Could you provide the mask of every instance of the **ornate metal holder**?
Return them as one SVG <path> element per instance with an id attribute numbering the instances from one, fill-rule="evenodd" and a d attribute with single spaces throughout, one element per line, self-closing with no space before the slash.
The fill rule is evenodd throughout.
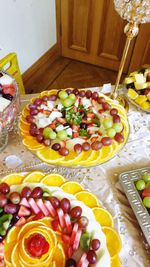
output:
<path id="1" fill-rule="evenodd" d="M 141 23 L 145 23 L 150 22 L 150 0 L 114 0 L 115 8 L 116 10 L 122 18 L 127 20 L 129 23 L 125 26 L 124 31 L 127 37 L 122 57 L 120 64 L 118 73 L 116 81 L 115 87 L 111 95 L 111 99 L 116 99 L 118 95 L 118 90 L 121 77 L 123 71 L 127 56 L 130 45 L 132 39 L 138 35 L 139 29 L 139 24 Z"/>

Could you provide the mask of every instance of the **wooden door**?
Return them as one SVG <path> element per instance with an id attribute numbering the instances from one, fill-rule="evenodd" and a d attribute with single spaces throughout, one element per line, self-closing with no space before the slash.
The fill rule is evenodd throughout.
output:
<path id="1" fill-rule="evenodd" d="M 121 19 L 114 9 L 113 0 L 61 0 L 61 38 L 62 54 L 63 56 L 71 58 L 100 66 L 114 70 L 118 70 L 125 42 L 125 35 L 123 31 L 126 22 Z M 129 52 L 126 64 L 124 71 L 127 72 L 128 68 L 129 68 L 130 58 L 134 45 L 134 41 L 133 41 Z"/>

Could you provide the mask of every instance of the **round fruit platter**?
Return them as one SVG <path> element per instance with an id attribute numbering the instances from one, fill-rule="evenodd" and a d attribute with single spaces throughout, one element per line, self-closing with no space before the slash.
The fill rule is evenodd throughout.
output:
<path id="1" fill-rule="evenodd" d="M 145 112 L 150 113 L 150 67 L 144 68 L 143 66 L 143 68 L 137 71 L 135 71 L 131 73 L 126 77 L 124 82 L 127 89 L 127 91 L 126 95 L 129 101 L 134 105 Z"/>
<path id="2" fill-rule="evenodd" d="M 80 166 L 80 167 L 93 166 L 106 162 L 117 154 L 125 144 L 127 140 L 129 132 L 129 126 L 126 112 L 123 107 L 118 104 L 118 102 L 113 100 L 101 93 L 95 92 L 90 90 L 69 89 L 62 90 L 52 90 L 43 92 L 36 98 L 32 99 L 30 104 L 23 109 L 21 116 L 19 126 L 21 134 L 23 138 L 23 144 L 30 150 L 34 152 L 39 159 L 49 164 L 54 164 L 68 167 L 73 166 L 73 167 Z"/>
<path id="3" fill-rule="evenodd" d="M 93 266 L 102 267 L 117 267 L 121 266 L 120 260 L 118 255 L 122 246 L 120 237 L 114 228 L 113 218 L 109 212 L 101 206 L 96 196 L 86 190 L 77 181 L 67 181 L 64 177 L 59 174 L 54 173 L 48 174 L 38 171 L 27 173 L 12 173 L 2 178 L 0 185 L 0 266 L 25 267 L 33 266 L 40 267 L 88 267 Z"/>

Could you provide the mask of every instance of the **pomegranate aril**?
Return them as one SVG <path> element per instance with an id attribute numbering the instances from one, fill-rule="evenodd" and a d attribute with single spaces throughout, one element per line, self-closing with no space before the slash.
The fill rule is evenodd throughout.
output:
<path id="1" fill-rule="evenodd" d="M 21 194 L 21 196 L 24 198 L 29 198 L 31 195 L 32 189 L 31 191 L 30 187 L 26 186 L 22 189 Z"/>
<path id="2" fill-rule="evenodd" d="M 43 194 L 43 189 L 42 191 L 41 187 L 36 187 L 32 190 L 31 195 L 31 197 L 36 199 L 41 198 Z"/>
<path id="3" fill-rule="evenodd" d="M 61 198 L 60 205 L 60 206 L 65 213 L 68 213 L 70 210 L 70 206 L 71 208 L 70 202 L 67 198 L 63 198 L 62 200 Z"/>
<path id="4" fill-rule="evenodd" d="M 2 183 L 0 183 L 0 192 L 4 194 L 8 194 L 10 190 L 10 188 L 8 184 L 4 182 Z"/>

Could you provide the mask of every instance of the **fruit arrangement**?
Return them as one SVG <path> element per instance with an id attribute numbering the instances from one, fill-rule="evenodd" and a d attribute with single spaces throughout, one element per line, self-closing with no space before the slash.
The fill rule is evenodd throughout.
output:
<path id="1" fill-rule="evenodd" d="M 150 213 L 150 173 L 146 173 L 148 174 L 144 174 L 141 178 L 141 179 L 135 182 L 135 186 L 139 193 L 142 199 L 143 205 L 147 208 L 149 213 Z"/>
<path id="2" fill-rule="evenodd" d="M 49 267 L 47 266 L 60 267 L 67 267 L 106 266 L 117 267 L 121 266 L 118 254 L 121 248 L 121 241 L 119 236 L 113 227 L 113 219 L 109 212 L 100 206 L 99 202 L 95 195 L 87 191 L 78 183 L 74 181 L 66 181 L 64 177 L 58 174 L 47 174 L 37 171 L 25 174 L 19 174 L 15 173 L 7 176 L 2 179 L 0 185 L 0 266 L 15 266 L 20 267 L 25 266 Z"/>
<path id="3" fill-rule="evenodd" d="M 59 164 L 65 166 L 75 165 L 88 166 L 104 162 L 112 157 L 122 148 L 126 141 L 128 136 L 129 130 L 128 122 L 125 111 L 121 106 L 106 96 L 96 92 L 74 89 L 68 89 L 64 90 L 54 90 L 42 92 L 37 99 L 32 99 L 30 104 L 23 110 L 20 120 L 20 130 L 23 137 L 23 142 L 25 146 L 36 153 L 36 154 L 41 160 L 51 164 Z"/>
<path id="4" fill-rule="evenodd" d="M 130 73 L 128 77 L 125 78 L 125 84 L 127 89 L 127 93 L 128 97 L 140 107 L 146 111 L 150 111 L 150 67 L 148 68 L 142 68 L 141 70 Z"/>

